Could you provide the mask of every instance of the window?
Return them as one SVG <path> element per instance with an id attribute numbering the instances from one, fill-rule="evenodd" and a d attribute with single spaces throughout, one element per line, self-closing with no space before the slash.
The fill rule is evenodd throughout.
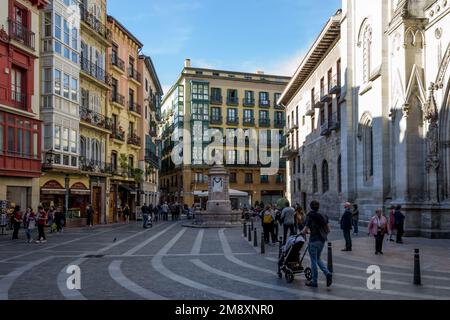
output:
<path id="1" fill-rule="evenodd" d="M 44 37 L 51 37 L 52 35 L 52 16 L 51 12 L 46 12 L 44 16 Z"/>
<path id="2" fill-rule="evenodd" d="M 57 150 L 60 150 L 61 148 L 61 127 L 59 126 L 55 126 L 54 144 L 54 148 Z"/>
<path id="3" fill-rule="evenodd" d="M 228 89 L 227 96 L 227 100 L 229 104 L 237 104 L 238 102 L 238 91 L 235 89 Z"/>
<path id="4" fill-rule="evenodd" d="M 118 163 L 118 155 L 116 151 L 113 151 L 111 154 L 111 163 L 112 171 L 115 172 L 117 171 L 118 165 L 117 167 Z"/>
<path id="5" fill-rule="evenodd" d="M 317 166 L 315 165 L 313 165 L 312 172 L 312 179 L 313 189 L 313 193 L 318 193 L 318 181 L 317 170 Z"/>
<path id="6" fill-rule="evenodd" d="M 232 172 L 231 174 L 230 172 L 230 183 L 237 183 L 237 174 L 236 172 Z"/>
<path id="7" fill-rule="evenodd" d="M 221 109 L 219 108 L 212 108 L 211 111 L 212 120 L 215 121 L 220 121 L 221 117 Z"/>
<path id="8" fill-rule="evenodd" d="M 236 162 L 237 155 L 237 151 L 235 150 L 227 150 L 227 164 L 235 164 Z"/>
<path id="9" fill-rule="evenodd" d="M 55 94 L 60 95 L 61 95 L 61 71 L 60 71 L 57 69 L 55 69 L 54 76 L 54 86 Z"/>
<path id="10" fill-rule="evenodd" d="M 70 46 L 70 30 L 68 22 L 65 18 L 63 21 L 64 29 L 64 43 L 68 46 Z"/>
<path id="11" fill-rule="evenodd" d="M 269 100 L 269 96 L 268 92 L 260 92 L 259 94 L 260 106 L 268 106 L 270 104 Z"/>
<path id="12" fill-rule="evenodd" d="M 245 109 L 244 110 L 244 122 L 247 123 L 252 123 L 254 121 L 253 110 Z"/>
<path id="13" fill-rule="evenodd" d="M 73 78 L 72 77 L 71 86 L 71 98 L 73 101 L 77 101 L 78 99 L 78 80 Z"/>
<path id="14" fill-rule="evenodd" d="M 69 90 L 70 80 L 70 76 L 66 74 L 64 74 L 63 83 L 63 94 L 65 98 L 69 98 Z"/>
<path id="15" fill-rule="evenodd" d="M 329 178 L 328 163 L 325 159 L 322 164 L 322 189 L 323 193 L 325 193 L 329 191 Z"/>
<path id="16" fill-rule="evenodd" d="M 77 153 L 77 131 L 71 129 L 70 134 L 70 152 L 73 153 Z"/>
<path id="17" fill-rule="evenodd" d="M 69 129 L 67 128 L 63 128 L 62 135 L 62 143 L 63 151 L 68 152 L 69 152 Z"/>
<path id="18" fill-rule="evenodd" d="M 42 94 L 50 94 L 52 89 L 51 87 L 52 85 L 52 69 L 50 68 L 44 68 L 42 73 L 43 77 Z"/>
<path id="19" fill-rule="evenodd" d="M 281 94 L 279 93 L 275 93 L 274 96 L 274 101 L 275 105 L 277 105 L 278 107 L 278 102 L 281 97 Z"/>
<path id="20" fill-rule="evenodd" d="M 22 91 L 23 77 L 23 73 L 20 69 L 14 68 L 12 68 L 11 73 L 11 87 L 12 97 L 11 97 L 13 101 L 21 103 L 25 103 L 25 98 L 22 94 L 23 90 Z"/>
<path id="21" fill-rule="evenodd" d="M 266 110 L 261 110 L 263 111 L 259 111 L 259 116 L 260 120 L 262 120 L 267 121 L 269 118 L 269 112 Z"/>
<path id="22" fill-rule="evenodd" d="M 60 15 L 56 14 L 55 15 L 55 38 L 61 40 L 62 33 L 62 29 L 61 23 L 62 25 L 62 19 Z"/>
<path id="23" fill-rule="evenodd" d="M 284 115 L 283 112 L 279 111 L 276 111 L 275 114 L 275 123 L 278 124 L 282 124 L 283 122 Z"/>
<path id="24" fill-rule="evenodd" d="M 74 27 L 73 29 L 72 27 L 72 47 L 74 50 L 78 50 L 78 29 Z"/>
<path id="25" fill-rule="evenodd" d="M 252 183 L 253 183 L 253 174 L 251 173 L 245 173 L 245 183 L 249 184 Z"/>
<path id="26" fill-rule="evenodd" d="M 267 175 L 261 175 L 260 178 L 261 179 L 260 182 L 263 183 L 269 183 L 269 176 Z"/>
<path id="27" fill-rule="evenodd" d="M 252 91 L 245 91 L 245 101 L 244 101 L 246 105 L 253 105 L 254 103 L 254 92 Z"/>
<path id="28" fill-rule="evenodd" d="M 362 132 L 363 146 L 364 176 L 366 181 L 373 177 L 374 173 L 374 156 L 373 131 L 373 124 L 371 118 L 366 118 L 362 123 Z"/>
<path id="29" fill-rule="evenodd" d="M 134 107 L 134 90 L 130 89 L 129 90 L 129 105 L 130 107 Z"/>
<path id="30" fill-rule="evenodd" d="M 301 161 L 300 157 L 298 157 L 297 162 L 297 172 L 300 173 L 301 173 Z"/>
<path id="31" fill-rule="evenodd" d="M 232 108 L 228 108 L 230 109 L 227 109 L 227 117 L 229 121 L 237 121 L 237 109 Z"/>
<path id="32" fill-rule="evenodd" d="M 197 100 L 208 101 L 209 99 L 209 84 L 205 83 L 193 82 L 192 85 L 192 98 L 193 100 Z"/>
<path id="33" fill-rule="evenodd" d="M 211 100 L 214 102 L 221 102 L 222 98 L 221 89 L 219 88 L 212 88 L 211 91 Z"/>
<path id="34" fill-rule="evenodd" d="M 372 29 L 370 25 L 367 25 L 365 28 L 363 38 L 363 78 L 364 82 L 368 82 L 370 78 L 370 74 L 372 66 L 372 33 Z"/>

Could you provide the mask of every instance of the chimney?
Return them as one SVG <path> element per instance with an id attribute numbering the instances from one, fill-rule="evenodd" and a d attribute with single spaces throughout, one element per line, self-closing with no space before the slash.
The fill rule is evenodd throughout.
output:
<path id="1" fill-rule="evenodd" d="M 190 68 L 191 66 L 191 60 L 189 59 L 185 59 L 185 68 Z"/>

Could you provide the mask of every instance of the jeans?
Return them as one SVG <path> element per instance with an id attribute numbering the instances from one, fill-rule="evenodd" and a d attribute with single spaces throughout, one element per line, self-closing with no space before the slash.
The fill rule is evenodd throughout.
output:
<path id="1" fill-rule="evenodd" d="M 352 220 L 352 224 L 353 228 L 355 234 L 358 234 L 358 227 L 359 221 L 357 220 Z"/>
<path id="2" fill-rule="evenodd" d="M 321 259 L 321 256 L 325 243 L 320 241 L 316 241 L 314 242 L 310 242 L 308 251 L 309 251 L 310 258 L 311 262 L 312 278 L 312 283 L 313 285 L 317 285 L 318 279 L 318 270 L 317 265 L 321 270 L 326 277 L 330 274 L 331 274 Z"/>
<path id="3" fill-rule="evenodd" d="M 31 241 L 32 239 L 32 233 L 33 229 L 31 229 L 27 228 L 25 231 L 27 238 L 28 241 Z"/>
<path id="4" fill-rule="evenodd" d="M 375 236 L 376 245 L 375 243 L 377 253 L 381 253 L 382 251 L 383 242 L 384 238 L 384 234 L 381 233 L 381 232 L 377 232 L 379 233 Z"/>
<path id="5" fill-rule="evenodd" d="M 351 250 L 352 248 L 352 247 L 351 230 L 343 230 L 343 233 L 345 241 L 345 245 L 347 250 Z"/>
<path id="6" fill-rule="evenodd" d="M 295 235 L 295 230 L 294 225 L 283 225 L 283 245 L 285 245 L 287 241 L 287 236 L 288 230 L 290 231 L 290 235 Z"/>
<path id="7" fill-rule="evenodd" d="M 143 217 L 143 228 L 147 228 L 148 218 L 148 214 L 144 214 Z"/>

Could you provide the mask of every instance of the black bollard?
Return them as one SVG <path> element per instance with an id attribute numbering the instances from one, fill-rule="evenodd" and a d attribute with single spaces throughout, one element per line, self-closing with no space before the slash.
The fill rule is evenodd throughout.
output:
<path id="1" fill-rule="evenodd" d="M 261 233 L 261 254 L 265 254 L 265 244 L 264 233 L 265 232 Z"/>
<path id="2" fill-rule="evenodd" d="M 255 227 L 254 232 L 254 246 L 255 248 L 258 247 L 257 233 L 257 229 Z"/>
<path id="3" fill-rule="evenodd" d="M 251 242 L 252 240 L 251 227 L 249 224 L 248 229 L 248 241 Z"/>
<path id="4" fill-rule="evenodd" d="M 328 252 L 327 267 L 330 272 L 333 273 L 333 268 L 332 251 L 332 244 L 330 241 L 328 244 Z"/>
<path id="5" fill-rule="evenodd" d="M 247 226 L 245 221 L 244 220 L 243 229 L 243 237 L 246 238 L 247 236 Z"/>
<path id="6" fill-rule="evenodd" d="M 256 228 L 254 228 L 254 222 L 252 217 L 251 222 L 251 229 L 252 231 Z"/>
<path id="7" fill-rule="evenodd" d="M 415 249 L 414 262 L 414 285 L 421 285 L 421 275 L 420 264 L 420 260 L 419 249 Z"/>

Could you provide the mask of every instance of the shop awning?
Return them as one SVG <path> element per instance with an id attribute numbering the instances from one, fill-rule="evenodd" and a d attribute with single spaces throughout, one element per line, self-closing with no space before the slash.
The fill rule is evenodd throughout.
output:
<path id="1" fill-rule="evenodd" d="M 137 190 L 136 189 L 129 186 L 123 185 L 119 185 L 119 188 L 122 188 L 129 192 L 130 194 L 135 195 L 137 194 Z"/>
<path id="2" fill-rule="evenodd" d="M 66 191 L 64 190 L 66 189 L 57 189 L 41 188 L 41 194 L 54 195 L 64 195 Z"/>
<path id="3" fill-rule="evenodd" d="M 71 189 L 70 192 L 70 194 L 77 195 L 90 195 L 90 190 L 75 189 Z"/>

